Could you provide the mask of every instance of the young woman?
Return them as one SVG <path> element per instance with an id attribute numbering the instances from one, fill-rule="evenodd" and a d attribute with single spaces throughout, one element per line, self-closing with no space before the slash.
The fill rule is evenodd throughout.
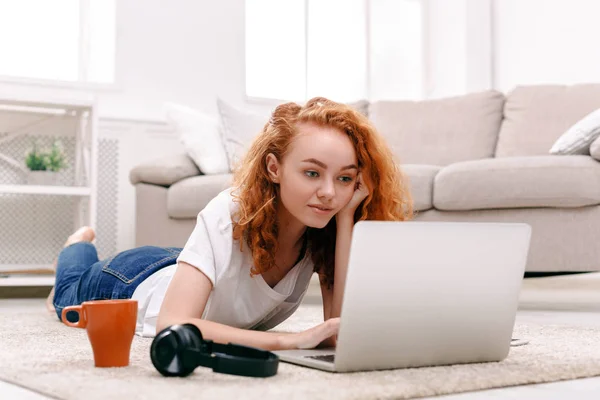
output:
<path id="1" fill-rule="evenodd" d="M 204 338 L 226 343 L 231 342 L 272 350 L 334 346 L 338 328 L 353 225 L 357 220 L 406 220 L 412 216 L 412 202 L 401 173 L 386 143 L 364 116 L 348 106 L 322 98 L 314 98 L 303 106 L 288 103 L 278 106 L 234 173 L 234 187 L 219 194 L 199 213 L 196 225 L 184 248 L 143 247 L 125 251 L 100 262 L 93 244 L 94 232 L 85 226 L 71 236 L 58 257 L 54 295 L 49 299 L 59 318 L 63 308 L 89 300 L 119 298 L 138 299 L 138 333 L 148 337 L 172 324 L 193 323 L 199 327 Z M 298 308 L 314 271 L 319 275 L 323 301 L 324 323 L 302 332 L 286 334 L 267 331 L 288 318 Z"/>

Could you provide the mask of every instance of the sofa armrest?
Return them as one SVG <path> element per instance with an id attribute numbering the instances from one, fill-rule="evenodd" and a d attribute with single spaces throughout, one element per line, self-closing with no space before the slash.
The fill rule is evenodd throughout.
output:
<path id="1" fill-rule="evenodd" d="M 129 180 L 134 185 L 141 182 L 163 186 L 167 187 L 185 178 L 202 174 L 193 161 L 185 154 L 174 154 L 136 166 L 130 171 Z"/>
<path id="2" fill-rule="evenodd" d="M 590 149 L 590 153 L 593 158 L 599 161 L 600 161 L 600 137 L 599 137 L 593 142 L 592 143 Z"/>

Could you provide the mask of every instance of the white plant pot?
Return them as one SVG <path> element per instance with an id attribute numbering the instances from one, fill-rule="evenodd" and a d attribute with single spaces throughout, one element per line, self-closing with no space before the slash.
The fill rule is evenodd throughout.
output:
<path id="1" fill-rule="evenodd" d="M 48 171 L 28 171 L 27 180 L 28 185 L 56 185 L 58 180 L 58 172 Z"/>

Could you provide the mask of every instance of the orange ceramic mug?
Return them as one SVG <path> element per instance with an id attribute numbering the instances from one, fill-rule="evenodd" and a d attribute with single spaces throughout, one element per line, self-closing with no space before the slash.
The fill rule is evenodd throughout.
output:
<path id="1" fill-rule="evenodd" d="M 95 367 L 121 367 L 129 365 L 130 349 L 136 326 L 137 314 L 137 300 L 121 299 L 118 300 L 100 300 L 83 302 L 80 306 L 67 306 L 62 311 L 62 321 L 68 326 L 86 329 L 93 350 Z M 75 323 L 69 322 L 66 317 L 68 312 L 77 312 L 79 316 L 79 321 Z"/>

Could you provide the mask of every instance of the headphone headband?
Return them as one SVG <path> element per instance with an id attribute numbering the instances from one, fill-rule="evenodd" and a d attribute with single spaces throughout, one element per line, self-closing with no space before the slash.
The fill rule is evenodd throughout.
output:
<path id="1" fill-rule="evenodd" d="M 274 353 L 252 347 L 234 344 L 221 344 L 208 340 L 204 340 L 198 327 L 192 324 L 172 325 L 158 333 L 154 339 L 151 348 L 151 358 L 154 365 L 160 373 L 166 376 L 187 376 L 198 366 L 203 366 L 211 368 L 216 372 L 228 374 L 257 377 L 268 377 L 277 374 L 279 359 Z"/>

